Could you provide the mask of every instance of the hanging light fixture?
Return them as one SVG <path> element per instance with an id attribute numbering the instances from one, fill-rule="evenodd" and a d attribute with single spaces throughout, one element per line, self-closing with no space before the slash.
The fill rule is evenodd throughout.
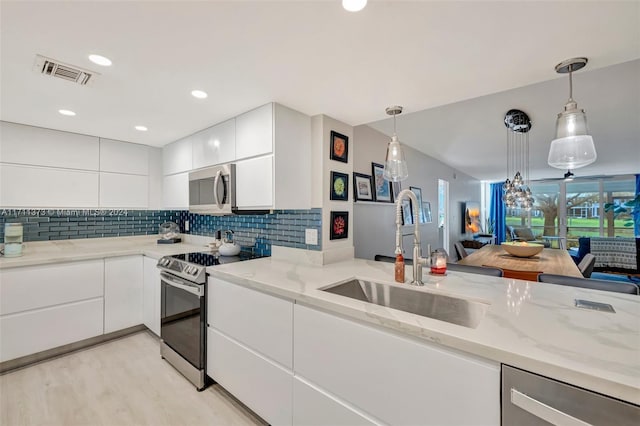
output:
<path id="1" fill-rule="evenodd" d="M 530 209 L 533 205 L 535 200 L 532 196 L 529 184 L 529 132 L 532 126 L 531 122 L 527 114 L 521 110 L 513 109 L 507 112 L 504 119 L 504 123 L 507 129 L 507 178 L 503 185 L 504 192 L 503 199 L 507 208 L 519 208 Z M 508 179 L 514 172 L 513 180 Z"/>
<path id="2" fill-rule="evenodd" d="M 555 67 L 557 73 L 569 73 L 569 98 L 564 107 L 564 111 L 558 114 L 556 125 L 556 137 L 551 143 L 548 159 L 548 164 L 553 167 L 563 169 L 574 169 L 586 166 L 594 162 L 597 156 L 592 136 L 588 132 L 585 110 L 578 109 L 577 104 L 572 97 L 572 73 L 585 67 L 588 62 L 588 58 L 572 58 L 562 62 Z"/>
<path id="3" fill-rule="evenodd" d="M 394 130 L 392 138 L 388 145 L 387 150 L 383 174 L 386 179 L 392 182 L 396 182 L 404 180 L 408 177 L 408 169 L 404 153 L 396 134 L 396 115 L 402 113 L 403 106 L 394 106 L 386 108 L 386 113 L 393 116 L 394 126 Z"/>

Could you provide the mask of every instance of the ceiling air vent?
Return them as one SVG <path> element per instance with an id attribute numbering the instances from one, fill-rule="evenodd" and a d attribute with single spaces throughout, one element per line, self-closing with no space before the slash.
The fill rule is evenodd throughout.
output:
<path id="1" fill-rule="evenodd" d="M 60 61 L 39 55 L 36 55 L 36 59 L 34 65 L 34 71 L 53 77 L 59 78 L 82 85 L 86 85 L 93 82 L 98 73 L 60 62 Z"/>

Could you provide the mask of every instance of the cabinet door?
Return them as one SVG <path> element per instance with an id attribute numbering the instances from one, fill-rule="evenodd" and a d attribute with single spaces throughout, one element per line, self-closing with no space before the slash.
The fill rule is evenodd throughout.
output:
<path id="1" fill-rule="evenodd" d="M 371 425 L 375 424 L 338 401 L 334 398 L 302 381 L 299 377 L 294 377 L 293 390 L 293 425 L 320 426 L 330 425 L 335 426 L 344 426 Z"/>
<path id="2" fill-rule="evenodd" d="M 4 207 L 73 208 L 87 208 L 98 207 L 98 172 L 94 172 L 15 165 L 0 164 L 0 205 Z"/>
<path id="3" fill-rule="evenodd" d="M 103 299 L 100 297 L 92 299 L 17 313 L 0 317 L 0 335 L 2 339 L 0 346 L 0 362 L 2 362 L 101 335 L 103 331 Z"/>
<path id="4" fill-rule="evenodd" d="M 236 159 L 242 159 L 270 153 L 273 151 L 273 104 L 269 103 L 236 117 Z"/>
<path id="5" fill-rule="evenodd" d="M 500 425 L 500 368 L 499 364 L 434 345 L 416 341 L 369 326 L 296 304 L 294 308 L 294 364 L 296 373 L 361 410 L 388 424 L 453 425 Z"/>
<path id="6" fill-rule="evenodd" d="M 161 295 L 160 286 L 160 272 L 156 265 L 158 260 L 145 256 L 144 261 L 143 301 L 143 322 L 145 326 L 158 336 L 160 336 L 160 309 L 161 303 L 160 299 Z"/>
<path id="7" fill-rule="evenodd" d="M 149 147 L 143 145 L 106 139 L 100 139 L 100 171 L 142 175 L 149 175 Z"/>
<path id="8" fill-rule="evenodd" d="M 43 166 L 97 171 L 99 164 L 99 145 L 98 138 L 90 136 L 0 121 L 0 162 Z"/>
<path id="9" fill-rule="evenodd" d="M 149 189 L 147 176 L 112 173 L 108 173 L 100 172 L 100 207 L 123 208 L 147 208 L 148 204 L 148 193 Z"/>
<path id="10" fill-rule="evenodd" d="M 189 172 L 192 168 L 192 142 L 189 136 L 167 145 L 163 146 L 163 175 L 169 175 L 184 172 Z"/>
<path id="11" fill-rule="evenodd" d="M 243 344 L 287 367 L 292 369 L 293 313 L 293 302 L 272 296 L 212 277 L 208 281 L 208 324 L 237 340 Z"/>
<path id="12" fill-rule="evenodd" d="M 143 270 L 142 255 L 109 258 L 105 259 L 105 294 L 104 298 L 105 312 L 105 334 L 129 327 L 142 324 Z"/>
<path id="13" fill-rule="evenodd" d="M 235 118 L 224 122 L 201 131 L 192 136 L 193 162 L 193 169 L 196 169 L 213 165 L 231 162 L 235 160 Z"/>
<path id="14" fill-rule="evenodd" d="M 273 155 L 267 155 L 267 156 L 236 162 L 236 193 L 237 207 L 240 209 L 269 209 L 273 208 Z"/>
<path id="15" fill-rule="evenodd" d="M 188 173 L 174 174 L 176 175 L 165 176 L 163 180 L 163 207 L 169 209 L 188 209 L 189 205 L 189 186 Z"/>
<path id="16" fill-rule="evenodd" d="M 212 328 L 208 328 L 207 357 L 207 374 L 269 423 L 273 425 L 292 425 L 292 373 L 278 366 L 235 342 Z"/>

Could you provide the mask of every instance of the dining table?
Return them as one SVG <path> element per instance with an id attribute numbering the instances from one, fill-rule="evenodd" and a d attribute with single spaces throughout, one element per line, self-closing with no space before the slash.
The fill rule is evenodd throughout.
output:
<path id="1" fill-rule="evenodd" d="M 484 246 L 458 261 L 459 264 L 477 266 L 481 266 L 498 268 L 503 270 L 503 277 L 510 278 L 521 279 L 535 281 L 540 273 L 545 273 L 569 276 L 582 278 L 583 276 L 576 264 L 566 250 L 545 248 L 539 253 L 531 257 L 517 257 L 509 254 L 499 245 L 488 244 Z"/>

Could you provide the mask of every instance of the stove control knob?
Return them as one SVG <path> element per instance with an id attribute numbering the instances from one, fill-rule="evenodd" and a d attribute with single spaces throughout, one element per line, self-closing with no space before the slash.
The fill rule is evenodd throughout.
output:
<path id="1" fill-rule="evenodd" d="M 196 267 L 192 267 L 192 269 L 189 273 L 194 276 L 197 275 L 198 271 L 198 268 Z"/>

